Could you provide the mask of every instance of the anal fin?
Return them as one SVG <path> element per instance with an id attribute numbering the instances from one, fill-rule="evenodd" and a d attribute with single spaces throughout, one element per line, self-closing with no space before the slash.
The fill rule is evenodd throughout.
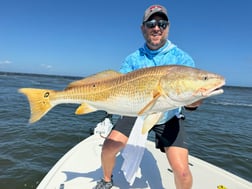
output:
<path id="1" fill-rule="evenodd" d="M 96 109 L 92 107 L 85 103 L 83 103 L 76 109 L 75 114 L 79 115 L 84 114 L 85 114 L 89 113 L 97 111 L 96 110 Z"/>

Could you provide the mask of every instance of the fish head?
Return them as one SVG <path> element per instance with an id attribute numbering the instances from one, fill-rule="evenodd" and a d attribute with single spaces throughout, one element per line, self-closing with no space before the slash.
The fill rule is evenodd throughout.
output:
<path id="1" fill-rule="evenodd" d="M 184 66 L 175 66 L 170 68 L 167 73 L 161 78 L 160 85 L 166 97 L 170 98 L 174 102 L 180 103 L 186 105 L 194 102 L 201 99 L 220 94 L 224 92 L 221 88 L 225 83 L 225 78 L 220 75 L 202 70 L 190 67 Z"/>

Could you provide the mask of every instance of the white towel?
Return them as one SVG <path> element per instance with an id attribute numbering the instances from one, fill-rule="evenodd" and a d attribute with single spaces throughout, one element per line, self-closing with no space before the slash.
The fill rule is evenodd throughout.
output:
<path id="1" fill-rule="evenodd" d="M 122 158 L 123 156 L 124 160 L 121 170 L 122 169 L 126 179 L 129 183 L 131 185 L 133 184 L 136 177 L 141 177 L 141 171 L 139 166 L 141 162 L 144 153 L 146 141 L 147 141 L 148 132 L 144 134 L 142 134 L 142 129 L 144 121 L 144 117 L 138 117 L 134 125 L 129 137 L 127 144 L 122 153 Z"/>

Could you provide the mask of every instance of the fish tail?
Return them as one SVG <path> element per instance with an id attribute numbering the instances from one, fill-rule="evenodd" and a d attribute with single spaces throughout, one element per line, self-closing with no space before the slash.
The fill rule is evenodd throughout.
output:
<path id="1" fill-rule="evenodd" d="M 30 116 L 29 123 L 33 123 L 39 120 L 51 109 L 56 105 L 51 103 L 50 99 L 53 95 L 55 92 L 56 91 L 46 89 L 42 89 L 26 88 L 22 88 L 18 90 L 19 92 L 24 94 L 27 98 L 29 102 L 30 106 Z"/>

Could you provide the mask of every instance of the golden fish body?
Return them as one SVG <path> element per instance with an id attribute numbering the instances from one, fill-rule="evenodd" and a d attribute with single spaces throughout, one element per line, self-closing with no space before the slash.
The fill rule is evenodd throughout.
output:
<path id="1" fill-rule="evenodd" d="M 52 108 L 58 104 L 67 103 L 73 103 L 82 104 L 76 109 L 76 114 L 85 114 L 99 110 L 103 110 L 109 113 L 128 116 L 135 116 L 145 115 L 145 119 L 143 132 L 147 132 L 159 119 L 165 111 L 173 109 L 190 104 L 198 100 L 214 95 L 223 93 L 223 90 L 218 88 L 225 84 L 224 78 L 218 75 L 194 68 L 176 65 L 167 65 L 140 69 L 126 74 L 122 74 L 111 70 L 102 72 L 84 79 L 70 83 L 68 87 L 61 91 L 57 91 L 45 89 L 41 89 L 23 88 L 18 90 L 27 96 L 30 104 L 31 114 L 30 123 L 36 122 Z"/>

